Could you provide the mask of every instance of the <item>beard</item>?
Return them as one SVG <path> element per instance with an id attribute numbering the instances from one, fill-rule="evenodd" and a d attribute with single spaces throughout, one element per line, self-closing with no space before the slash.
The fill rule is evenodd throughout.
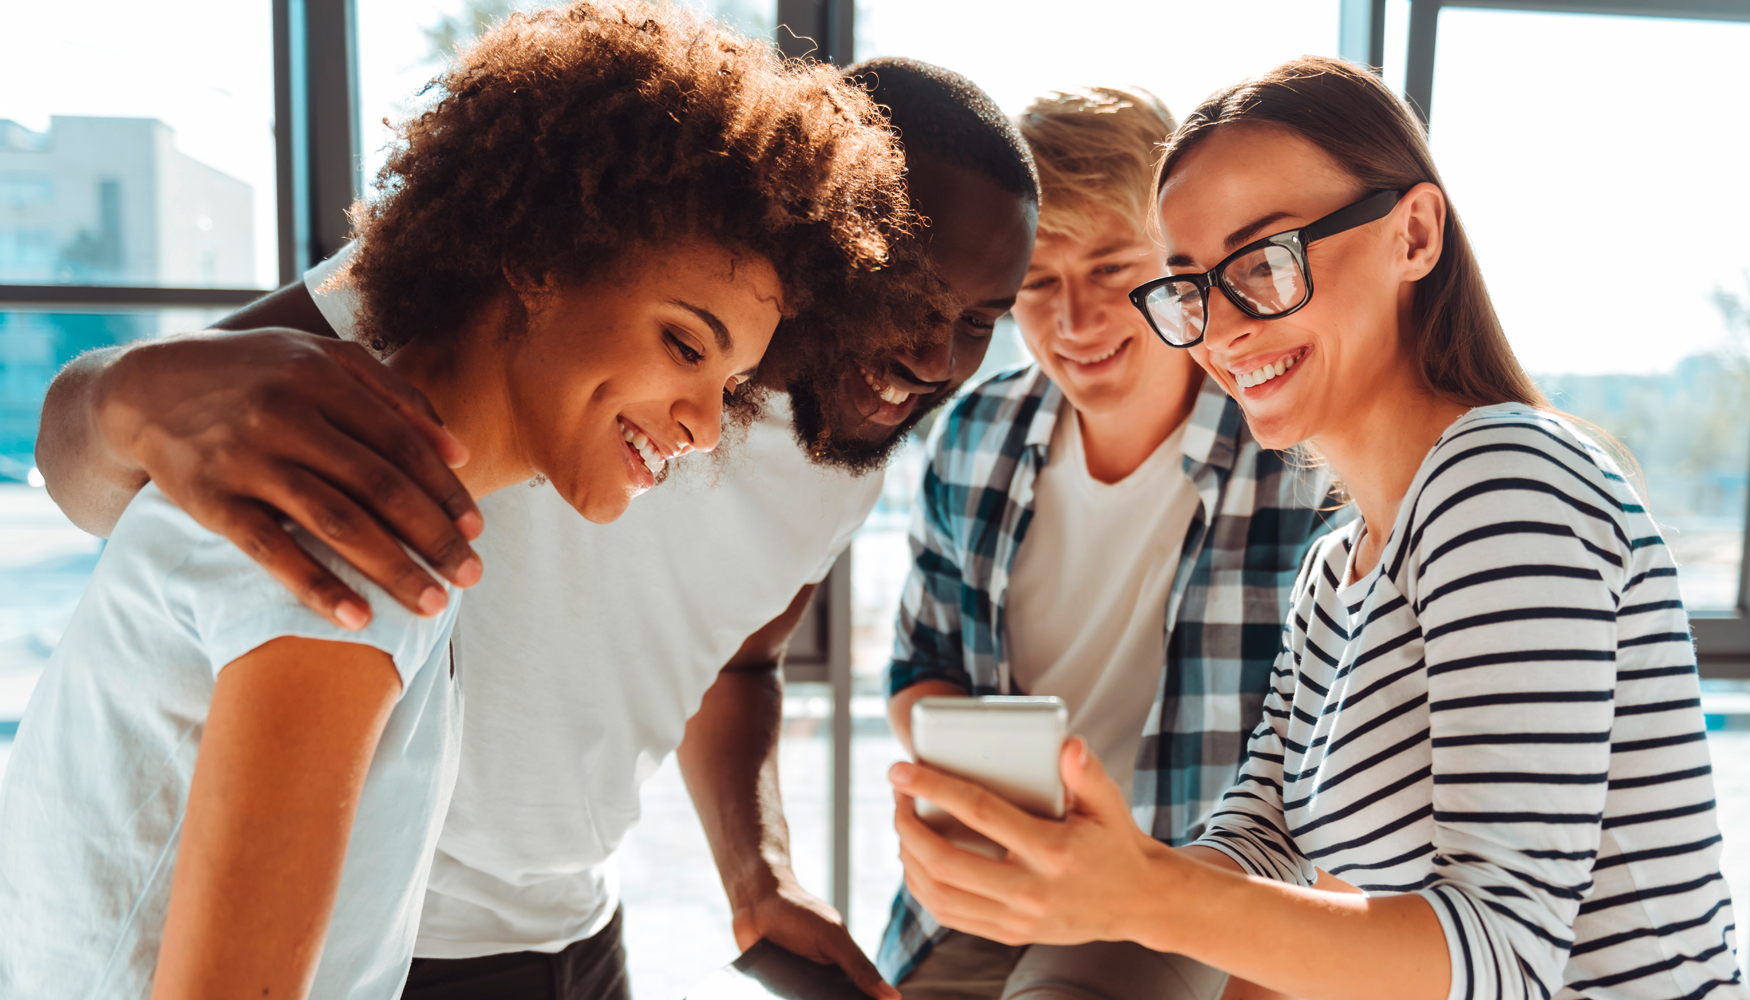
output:
<path id="1" fill-rule="evenodd" d="M 816 377 L 793 381 L 787 388 L 792 404 L 793 429 L 798 441 L 812 462 L 859 476 L 884 468 L 893 455 L 903 444 L 908 434 L 921 420 L 954 394 L 946 393 L 928 406 L 918 405 L 910 416 L 900 424 L 884 430 L 884 436 L 868 439 L 856 435 L 857 426 L 837 426 L 846 421 L 846 410 L 855 411 L 841 403 L 837 378 Z M 827 405 L 827 399 L 841 405 Z"/>

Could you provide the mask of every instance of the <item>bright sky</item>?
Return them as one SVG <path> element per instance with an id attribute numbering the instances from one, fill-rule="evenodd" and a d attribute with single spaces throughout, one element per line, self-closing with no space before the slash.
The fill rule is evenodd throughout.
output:
<path id="1" fill-rule="evenodd" d="M 1724 328 L 1708 297 L 1716 287 L 1750 293 L 1750 193 L 1745 183 L 1750 147 L 1738 71 L 1750 46 L 1750 24 L 1449 9 L 1442 14 L 1434 100 L 1433 147 L 1454 201 L 1471 232 L 1500 311 L 1527 366 L 1538 371 L 1650 371 L 1719 343 Z M 256 187 L 258 270 L 265 285 L 275 281 L 271 50 L 268 0 L 176 0 L 175 5 L 87 0 L 76 19 L 47 4 L 11 4 L 0 40 L 0 116 L 42 130 L 51 113 L 159 117 L 175 128 L 180 149 Z M 1050 89 L 1103 83 L 1147 87 L 1182 114 L 1214 89 L 1299 53 L 1336 53 L 1339 0 L 1249 0 L 1245 5 L 1194 0 L 1095 0 L 1066 17 L 1062 0 L 860 0 L 858 55 L 904 54 L 947 65 L 975 79 L 1012 113 Z M 462 5 L 460 0 L 358 0 L 360 89 L 367 183 L 389 135 L 378 122 L 405 114 L 408 99 L 435 71 L 422 29 Z M 1386 79 L 1401 84 L 1405 1 L 1389 0 Z"/>

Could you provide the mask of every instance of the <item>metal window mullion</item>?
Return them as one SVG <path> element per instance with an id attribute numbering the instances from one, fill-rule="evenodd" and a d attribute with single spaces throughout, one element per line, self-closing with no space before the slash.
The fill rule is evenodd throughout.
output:
<path id="1" fill-rule="evenodd" d="M 305 8 L 306 138 L 307 146 L 309 245 L 300 271 L 337 252 L 351 234 L 348 211 L 361 191 L 360 131 L 357 92 L 356 25 L 354 0 L 294 0 Z"/>
<path id="2" fill-rule="evenodd" d="M 831 903 L 848 922 L 850 911 L 850 851 L 853 718 L 851 712 L 852 679 L 851 664 L 851 553 L 848 547 L 831 570 L 826 616 L 828 627 L 828 673 L 832 688 L 832 766 L 829 841 Z"/>
<path id="3" fill-rule="evenodd" d="M 854 61 L 855 35 L 855 0 L 776 0 L 776 41 L 783 55 L 795 58 L 810 57 L 835 65 L 844 66 Z"/>

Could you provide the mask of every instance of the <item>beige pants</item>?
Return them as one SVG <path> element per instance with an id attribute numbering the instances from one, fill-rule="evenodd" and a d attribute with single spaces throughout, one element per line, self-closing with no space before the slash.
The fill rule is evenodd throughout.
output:
<path id="1" fill-rule="evenodd" d="M 1130 942 L 1095 942 L 1072 946 L 1007 946 L 964 933 L 951 932 L 899 986 L 904 1000 L 1219 1000 L 1226 985 L 1228 974 L 1181 955 L 1155 952 Z"/>

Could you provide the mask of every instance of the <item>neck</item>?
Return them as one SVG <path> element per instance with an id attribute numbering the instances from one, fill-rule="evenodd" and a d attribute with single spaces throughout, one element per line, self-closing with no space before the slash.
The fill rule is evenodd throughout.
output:
<path id="1" fill-rule="evenodd" d="M 1201 386 L 1204 372 L 1194 364 L 1187 364 L 1183 379 L 1175 381 L 1177 392 L 1164 386 L 1150 386 L 1115 404 L 1092 409 L 1076 408 L 1089 475 L 1098 481 L 1109 484 L 1121 481 L 1136 471 L 1189 416 Z"/>
<path id="2" fill-rule="evenodd" d="M 517 437 L 507 382 L 504 377 L 508 308 L 501 303 L 487 309 L 454 332 L 413 341 L 393 354 L 387 364 L 402 378 L 422 392 L 444 422 L 445 428 L 468 448 L 469 460 L 454 472 L 473 498 L 478 498 L 509 485 L 531 479 L 537 472 L 523 456 Z"/>
<path id="3" fill-rule="evenodd" d="M 1345 423 L 1322 432 L 1311 440 L 1353 498 L 1367 530 L 1352 565 L 1356 579 L 1375 566 L 1408 490 L 1426 456 L 1446 428 L 1470 407 L 1429 393 L 1406 379 L 1405 384 L 1374 395 L 1369 406 L 1357 409 Z"/>

